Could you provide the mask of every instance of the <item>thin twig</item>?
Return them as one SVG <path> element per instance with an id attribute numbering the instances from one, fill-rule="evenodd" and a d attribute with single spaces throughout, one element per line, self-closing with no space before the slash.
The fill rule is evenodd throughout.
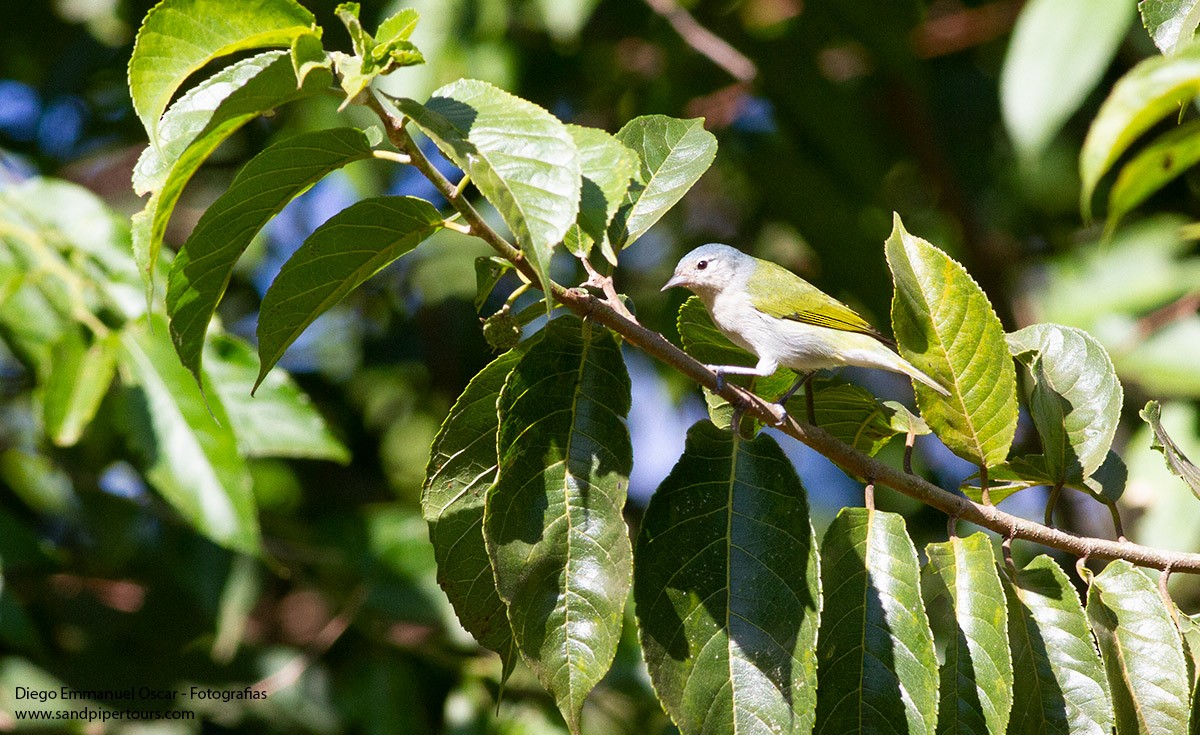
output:
<path id="1" fill-rule="evenodd" d="M 645 0 L 646 4 L 657 14 L 664 18 L 688 45 L 741 82 L 749 82 L 757 76 L 758 72 L 755 63 L 727 42 L 703 26 L 689 13 L 674 0 Z"/>
<path id="2" fill-rule="evenodd" d="M 624 340 L 702 386 L 714 391 L 746 414 L 771 425 L 808 446 L 855 475 L 867 477 L 945 513 L 1009 537 L 1025 539 L 1079 556 L 1126 560 L 1135 565 L 1159 569 L 1171 568 L 1177 572 L 1200 573 L 1200 554 L 1173 552 L 1125 542 L 1083 537 L 1005 513 L 994 506 L 979 504 L 861 453 L 818 427 L 799 423 L 788 415 L 779 423 L 775 405 L 725 380 L 719 387 L 715 374 L 660 334 L 621 314 L 603 299 L 585 291 L 565 288 L 553 282 L 547 284 L 550 297 L 577 315 L 592 319 L 619 334 Z M 414 166 L 449 200 L 455 186 L 439 173 L 412 142 L 399 119 L 387 111 L 373 96 L 366 103 L 379 115 L 392 142 L 412 157 Z M 521 252 L 489 226 L 464 196 L 452 202 L 475 232 L 532 283 L 540 283 L 532 267 Z"/>

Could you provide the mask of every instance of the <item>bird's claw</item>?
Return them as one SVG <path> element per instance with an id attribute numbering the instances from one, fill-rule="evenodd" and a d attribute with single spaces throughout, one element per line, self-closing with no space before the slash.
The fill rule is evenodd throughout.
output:
<path id="1" fill-rule="evenodd" d="M 771 412 L 775 419 L 773 423 L 774 426 L 779 427 L 783 426 L 788 418 L 789 414 L 785 406 L 781 403 L 772 403 L 769 404 Z"/>
<path id="2" fill-rule="evenodd" d="M 705 368 L 715 373 L 716 379 L 716 385 L 715 390 L 719 393 L 725 388 L 725 375 L 719 368 L 719 366 L 711 365 L 704 365 Z"/>

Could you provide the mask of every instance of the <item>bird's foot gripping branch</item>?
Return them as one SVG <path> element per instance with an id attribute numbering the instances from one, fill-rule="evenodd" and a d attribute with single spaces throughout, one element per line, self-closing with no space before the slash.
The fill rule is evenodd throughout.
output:
<path id="1" fill-rule="evenodd" d="M 373 158 L 413 167 L 432 183 L 453 211 L 416 197 L 375 197 L 352 204 L 319 227 L 284 265 L 263 299 L 258 325 L 260 381 L 315 317 L 438 230 L 449 227 L 479 237 L 497 252 L 477 268 L 483 297 L 513 272 L 544 294 L 543 314 L 560 305 L 569 311 L 518 341 L 476 375 L 454 405 L 433 444 L 422 501 L 443 587 L 467 631 L 503 658 L 505 674 L 523 662 L 555 698 L 571 731 L 579 732 L 586 696 L 613 662 L 631 589 L 646 663 L 661 703 L 684 733 L 729 731 L 749 720 L 772 732 L 801 732 L 884 712 L 913 732 L 933 732 L 969 698 L 986 732 L 1004 732 L 1010 719 L 1062 731 L 1107 731 L 1134 710 L 1184 725 L 1190 706 L 1190 682 L 1174 608 L 1136 566 L 1200 572 L 1200 557 L 1071 534 L 1005 514 L 995 504 L 1030 486 L 1077 489 L 1114 509 L 1125 483 L 1121 459 L 1110 449 L 1122 401 L 1121 388 L 1105 350 L 1084 331 L 1040 323 L 1006 335 L 983 292 L 958 263 L 896 222 L 883 248 L 896 285 L 891 318 L 899 353 L 850 309 L 760 260 L 790 293 L 780 303 L 773 289 L 740 293 L 782 333 L 746 332 L 742 314 L 695 281 L 699 296 L 678 311 L 682 350 L 638 322 L 602 273 L 688 191 L 715 159 L 717 143 L 700 121 L 645 115 L 614 133 L 563 123 L 544 109 L 481 81 L 454 81 L 423 101 L 380 98 L 369 86 L 375 77 L 424 60 L 409 40 L 418 15 L 403 10 L 368 34 L 349 2 L 337 12 L 353 39 L 353 54 L 326 51 L 313 15 L 291 0 L 244 4 L 164 0 L 144 20 L 129 69 L 132 98 L 150 138 L 133 183 L 149 200 L 135 220 L 135 250 L 153 307 L 163 232 L 182 188 L 218 144 L 255 116 L 302 97 L 331 94 L 377 114 L 384 133 L 347 126 L 309 131 L 275 142 L 253 158 L 203 216 L 168 268 L 165 307 L 180 361 L 201 381 L 207 328 L 239 257 L 268 220 L 315 181 L 355 161 Z M 899 515 L 863 508 L 844 508 L 819 542 L 810 523 L 806 489 L 772 437 L 745 438 L 727 428 L 734 409 L 817 449 L 854 477 L 887 486 L 1009 539 L 1025 538 L 1085 558 L 1118 560 L 1090 579 L 1085 606 L 1058 564 L 1044 555 L 1023 568 L 998 572 L 992 541 L 980 533 L 928 545 L 923 565 Z M 633 540 L 623 514 L 633 455 L 625 422 L 631 398 L 620 342 L 634 346 L 704 386 L 711 418 L 690 428 L 684 453 L 652 498 Z M 806 369 L 860 363 L 913 376 L 920 418 L 853 385 L 826 384 L 811 393 L 813 427 L 772 406 Z M 889 440 L 928 430 L 979 470 L 959 495 L 872 458 Z M 1018 416 L 1017 363 L 1029 374 L 1029 412 L 1042 442 L 1041 454 L 1009 456 Z M 579 260 L 599 294 L 551 281 L 554 258 Z M 258 51 L 200 81 L 172 102 L 188 75 L 232 51 Z M 466 177 L 454 184 L 434 167 L 412 137 L 417 132 L 430 140 Z M 207 12 L 222 18 L 200 42 L 187 30 Z M 494 206 L 512 240 L 488 224 L 472 201 Z M 1159 436 L 1172 467 L 1191 467 L 1165 436 Z M 514 339 L 522 319 L 505 306 L 503 331 Z"/>

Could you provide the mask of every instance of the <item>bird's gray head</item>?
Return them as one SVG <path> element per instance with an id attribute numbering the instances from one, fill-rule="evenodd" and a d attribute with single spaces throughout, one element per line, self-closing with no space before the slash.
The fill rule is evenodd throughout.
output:
<path id="1" fill-rule="evenodd" d="M 754 258 L 730 246 L 717 243 L 710 243 L 696 248 L 687 254 L 679 261 L 672 277 L 667 281 L 662 290 L 678 286 L 683 286 L 703 297 L 718 293 L 728 286 L 740 283 L 748 276 L 748 272 L 754 263 Z"/>

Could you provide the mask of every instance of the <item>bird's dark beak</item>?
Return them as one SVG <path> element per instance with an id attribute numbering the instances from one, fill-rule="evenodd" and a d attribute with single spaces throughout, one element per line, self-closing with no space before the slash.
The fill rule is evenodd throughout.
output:
<path id="1" fill-rule="evenodd" d="M 680 274 L 675 274 L 668 280 L 660 290 L 662 292 L 674 287 L 685 285 L 685 280 Z"/>

